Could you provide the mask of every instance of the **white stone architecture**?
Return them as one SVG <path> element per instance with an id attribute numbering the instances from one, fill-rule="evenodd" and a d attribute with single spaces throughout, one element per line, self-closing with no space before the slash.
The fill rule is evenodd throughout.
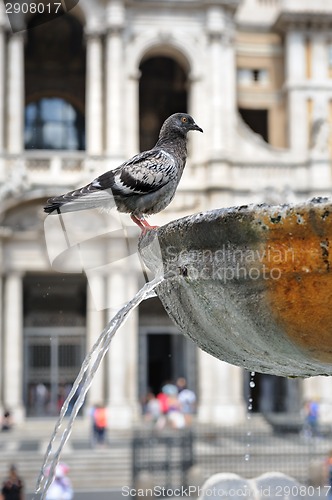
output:
<path id="1" fill-rule="evenodd" d="M 332 3 L 322 0 L 82 0 L 73 10 L 46 24 L 44 14 L 17 14 L 16 22 L 24 30 L 13 32 L 0 1 L 0 339 L 0 409 L 9 408 L 17 421 L 30 417 L 54 415 L 75 378 L 84 353 L 91 347 L 119 302 L 134 294 L 144 280 L 140 269 L 130 271 L 120 262 L 110 268 L 105 264 L 117 261 L 124 240 L 115 232 L 102 235 L 108 214 L 81 214 L 77 229 L 83 241 L 90 239 L 85 256 L 88 282 L 79 261 L 72 260 L 51 268 L 45 244 L 43 206 L 47 198 L 80 186 L 139 151 L 152 146 L 162 121 L 175 111 L 188 111 L 205 132 L 191 135 L 188 165 L 174 200 L 165 212 L 152 217 L 157 225 L 202 210 L 254 202 L 290 202 L 331 193 L 332 55 Z M 116 336 L 111 349 L 95 379 L 86 406 L 100 402 L 109 406 L 112 426 L 130 427 L 140 416 L 140 400 L 150 386 L 155 393 L 166 380 L 184 376 L 198 395 L 198 420 L 231 424 L 244 418 L 248 402 L 248 374 L 241 369 L 216 360 L 196 348 L 178 333 L 155 298 L 138 308 Z M 296 381 L 257 375 L 253 401 L 255 411 L 297 412 L 306 398 L 319 397 L 329 418 L 332 384 L 330 378 Z M 95 308 L 95 299 L 109 308 Z"/>

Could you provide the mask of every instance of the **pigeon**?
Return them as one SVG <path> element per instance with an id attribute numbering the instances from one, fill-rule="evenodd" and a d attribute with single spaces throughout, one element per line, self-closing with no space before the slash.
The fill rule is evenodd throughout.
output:
<path id="1" fill-rule="evenodd" d="M 190 130 L 203 131 L 189 114 L 183 113 L 175 113 L 166 119 L 161 128 L 158 141 L 152 149 L 139 153 L 116 168 L 101 175 L 85 186 L 62 195 L 48 200 L 44 210 L 47 214 L 57 214 L 95 208 L 112 208 L 115 204 L 119 212 L 130 213 L 132 220 L 144 231 L 156 228 L 146 221 L 145 216 L 157 213 L 166 208 L 172 200 L 174 196 L 185 166 L 187 155 L 187 134 Z"/>

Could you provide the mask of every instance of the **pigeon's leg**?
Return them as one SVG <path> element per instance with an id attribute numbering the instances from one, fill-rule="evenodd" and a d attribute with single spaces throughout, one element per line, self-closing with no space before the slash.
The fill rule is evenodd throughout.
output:
<path id="1" fill-rule="evenodd" d="M 131 217 L 132 221 L 140 227 L 142 231 L 145 230 L 145 227 L 141 219 L 132 214 L 131 213 Z"/>
<path id="2" fill-rule="evenodd" d="M 142 223 L 147 230 L 152 229 L 157 229 L 160 227 L 158 226 L 151 226 L 148 222 L 143 216 L 141 219 L 141 221 Z"/>
<path id="3" fill-rule="evenodd" d="M 157 229 L 159 227 L 157 226 L 151 226 L 146 220 L 142 215 L 142 217 L 138 217 L 133 214 L 131 214 L 131 218 L 133 221 L 135 223 L 140 227 L 143 233 L 144 233 L 149 230 Z"/>

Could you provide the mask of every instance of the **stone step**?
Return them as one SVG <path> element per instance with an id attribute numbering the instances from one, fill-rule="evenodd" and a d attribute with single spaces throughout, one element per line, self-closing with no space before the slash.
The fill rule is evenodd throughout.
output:
<path id="1" fill-rule="evenodd" d="M 70 477 L 74 487 L 81 490 L 97 488 L 107 488 L 120 487 L 125 484 L 130 484 L 131 478 L 131 455 L 128 450 L 117 450 L 99 449 L 83 453 L 77 452 L 63 457 L 63 461 L 70 467 Z M 24 480 L 27 491 L 33 491 L 35 486 L 36 480 L 39 474 L 43 459 L 42 455 L 19 454 L 8 453 L 0 455 L 0 477 L 5 477 L 9 464 L 15 463 L 21 476 Z"/>

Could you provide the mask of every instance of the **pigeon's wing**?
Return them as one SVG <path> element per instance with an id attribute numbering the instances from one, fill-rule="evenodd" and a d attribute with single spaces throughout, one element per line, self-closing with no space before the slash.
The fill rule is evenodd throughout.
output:
<path id="1" fill-rule="evenodd" d="M 93 183 L 96 188 L 102 190 L 111 189 L 114 196 L 125 197 L 129 197 L 135 195 L 143 195 L 157 191 L 176 177 L 177 173 L 176 163 L 172 155 L 161 149 L 153 149 L 148 151 L 138 154 L 115 170 L 101 175 Z"/>
<path id="2" fill-rule="evenodd" d="M 175 160 L 170 154 L 161 149 L 152 149 L 135 156 L 116 169 L 106 172 L 95 179 L 89 184 L 79 189 L 72 191 L 61 196 L 49 199 L 44 211 L 48 213 L 52 213 L 56 211 L 69 212 L 99 207 L 110 207 L 114 206 L 114 201 L 113 197 L 126 198 L 135 195 L 143 195 L 156 191 L 176 177 L 177 171 Z"/>

